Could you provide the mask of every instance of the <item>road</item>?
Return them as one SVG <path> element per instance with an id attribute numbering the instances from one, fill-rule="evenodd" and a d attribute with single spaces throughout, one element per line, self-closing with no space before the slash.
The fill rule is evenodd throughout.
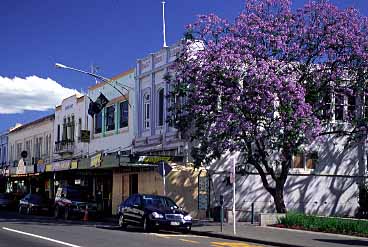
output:
<path id="1" fill-rule="evenodd" d="M 90 222 L 86 224 L 78 221 L 69 221 L 55 220 L 49 217 L 37 216 L 25 216 L 10 212 L 0 211 L 0 247 L 15 246 L 39 247 L 54 246 L 86 247 L 109 246 L 140 247 L 144 246 L 155 247 L 173 246 L 178 247 L 199 247 L 203 246 L 218 247 L 256 247 L 260 245 L 208 237 L 168 232 L 148 233 L 143 232 L 138 228 L 129 228 L 124 231 L 115 226 L 107 224 Z"/>

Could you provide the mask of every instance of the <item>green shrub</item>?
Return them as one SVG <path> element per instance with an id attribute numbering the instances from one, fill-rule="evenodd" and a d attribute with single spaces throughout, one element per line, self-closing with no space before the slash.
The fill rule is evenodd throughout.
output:
<path id="1" fill-rule="evenodd" d="M 306 230 L 311 230 L 316 231 L 338 233 L 342 234 L 357 235 L 361 235 L 368 236 L 368 221 L 364 220 L 359 220 L 339 218 L 329 217 L 324 217 L 309 215 L 305 215 L 297 213 L 287 213 L 286 216 L 279 219 L 279 223 L 284 225 L 289 228 L 296 227 L 300 227 Z"/>

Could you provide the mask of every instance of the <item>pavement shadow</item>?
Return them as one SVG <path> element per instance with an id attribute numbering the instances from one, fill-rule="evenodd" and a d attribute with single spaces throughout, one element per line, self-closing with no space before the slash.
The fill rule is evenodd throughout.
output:
<path id="1" fill-rule="evenodd" d="M 331 243 L 344 245 L 359 246 L 368 246 L 368 239 L 366 242 L 366 240 L 348 239 L 343 240 L 341 239 L 315 239 L 313 240 L 327 243 Z"/>

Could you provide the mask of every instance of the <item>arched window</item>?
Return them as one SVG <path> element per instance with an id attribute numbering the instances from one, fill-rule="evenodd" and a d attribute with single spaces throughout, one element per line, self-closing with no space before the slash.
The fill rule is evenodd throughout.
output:
<path id="1" fill-rule="evenodd" d="M 158 92 L 158 126 L 163 126 L 164 124 L 164 93 L 164 88 L 160 88 Z"/>
<path id="2" fill-rule="evenodd" d="M 151 94 L 148 93 L 144 94 L 143 103 L 143 107 L 144 107 L 143 111 L 144 117 L 144 128 L 146 129 L 150 128 L 150 95 Z"/>

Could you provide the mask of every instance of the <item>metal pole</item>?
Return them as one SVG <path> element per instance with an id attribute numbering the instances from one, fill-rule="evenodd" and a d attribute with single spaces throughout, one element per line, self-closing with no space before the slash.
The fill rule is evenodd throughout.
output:
<path id="1" fill-rule="evenodd" d="M 223 232 L 223 220 L 224 216 L 223 205 L 221 205 L 220 217 L 221 225 L 221 232 Z"/>
<path id="2" fill-rule="evenodd" d="M 254 224 L 254 202 L 252 202 L 251 207 L 251 224 Z"/>
<path id="3" fill-rule="evenodd" d="M 163 182 L 164 192 L 164 196 L 166 196 L 166 176 L 164 162 L 162 161 L 163 176 Z"/>
<path id="4" fill-rule="evenodd" d="M 236 214 L 235 210 L 236 198 L 236 190 L 235 192 L 236 186 L 236 180 L 235 165 L 235 161 L 236 160 L 232 159 L 233 171 L 232 170 L 233 174 L 233 234 L 236 235 L 236 217 L 235 212 Z"/>

